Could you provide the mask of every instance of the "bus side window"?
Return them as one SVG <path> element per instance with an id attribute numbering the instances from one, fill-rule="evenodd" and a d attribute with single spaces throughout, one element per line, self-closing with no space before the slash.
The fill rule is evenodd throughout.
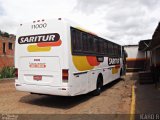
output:
<path id="1" fill-rule="evenodd" d="M 100 38 L 98 38 L 96 42 L 97 50 L 97 54 L 100 55 L 103 53 L 103 45 L 101 44 L 103 44 Z"/>
<path id="2" fill-rule="evenodd" d="M 105 56 L 108 55 L 108 44 L 106 40 L 104 43 L 104 48 Z"/>
<path id="3" fill-rule="evenodd" d="M 116 44 L 114 44 L 114 49 L 113 47 L 114 51 L 114 56 L 117 57 L 118 56 L 117 52 L 118 52 L 117 48 L 118 49 Z"/>
<path id="4" fill-rule="evenodd" d="M 89 44 L 88 42 L 89 48 L 88 46 L 89 53 L 93 53 L 94 49 L 94 43 L 93 36 L 91 35 L 88 36 L 88 40 Z"/>
<path id="5" fill-rule="evenodd" d="M 76 53 L 81 51 L 82 47 L 81 49 L 81 43 L 82 45 L 81 40 L 81 32 L 72 28 L 71 31 L 71 39 L 72 43 L 71 41 L 72 45 L 72 50 L 75 55 Z"/>
<path id="6" fill-rule="evenodd" d="M 98 39 L 96 43 L 97 45 L 97 53 L 100 54 L 100 41 Z"/>
<path id="7" fill-rule="evenodd" d="M 118 44 L 116 49 L 117 53 L 117 57 L 121 57 L 119 55 L 119 47 Z"/>
<path id="8" fill-rule="evenodd" d="M 94 38 L 94 53 L 97 54 L 98 52 L 98 40 L 95 36 Z"/>
<path id="9" fill-rule="evenodd" d="M 121 51 L 122 53 L 121 47 L 120 45 L 118 51 L 119 57 L 121 57 Z"/>
<path id="10" fill-rule="evenodd" d="M 82 41 L 83 51 L 86 52 L 88 51 L 88 45 L 87 34 L 86 33 L 82 33 Z"/>
<path id="11" fill-rule="evenodd" d="M 104 55 L 104 40 L 102 39 L 100 39 L 100 46 L 99 47 L 100 51 L 99 51 L 101 55 Z"/>
<path id="12" fill-rule="evenodd" d="M 111 45 L 111 55 L 113 58 L 114 54 L 114 48 L 112 47 L 114 47 L 112 42 Z"/>
<path id="13" fill-rule="evenodd" d="M 71 35 L 72 47 L 72 52 L 75 52 L 76 48 L 76 31 L 73 29 L 71 29 Z"/>
<path id="14" fill-rule="evenodd" d="M 108 50 L 109 52 L 108 53 L 109 57 L 112 55 L 111 44 L 112 43 L 108 42 Z"/>
<path id="15" fill-rule="evenodd" d="M 81 36 L 81 32 L 80 31 L 76 31 L 76 48 L 77 46 L 76 50 L 80 52 L 82 50 L 81 46 L 82 46 Z"/>

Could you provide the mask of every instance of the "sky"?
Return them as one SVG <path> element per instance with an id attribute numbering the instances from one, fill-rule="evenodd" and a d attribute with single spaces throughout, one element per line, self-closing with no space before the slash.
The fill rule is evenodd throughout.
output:
<path id="1" fill-rule="evenodd" d="M 18 28 L 19 24 L 40 19 L 63 18 L 65 18 L 77 23 L 84 28 L 92 32 L 96 33 L 96 34 L 114 42 L 118 43 L 122 45 L 137 44 L 141 40 L 151 39 L 154 32 L 160 20 L 160 14 L 159 16 L 160 8 L 160 0 L 0 0 L 0 30 L 8 32 L 16 35 L 16 32 Z"/>

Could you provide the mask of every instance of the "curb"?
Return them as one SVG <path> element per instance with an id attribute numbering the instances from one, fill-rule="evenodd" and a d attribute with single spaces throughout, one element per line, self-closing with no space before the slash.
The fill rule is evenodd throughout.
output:
<path id="1" fill-rule="evenodd" d="M 11 81 L 16 79 L 14 78 L 2 78 L 4 79 L 0 79 L 0 81 Z"/>
<path id="2" fill-rule="evenodd" d="M 135 120 L 135 85 L 133 83 L 132 88 L 132 92 L 131 105 L 130 116 L 130 120 Z"/>
<path id="3" fill-rule="evenodd" d="M 14 78 L 4 78 L 0 79 L 1 80 L 5 80 L 12 79 L 16 79 Z"/>

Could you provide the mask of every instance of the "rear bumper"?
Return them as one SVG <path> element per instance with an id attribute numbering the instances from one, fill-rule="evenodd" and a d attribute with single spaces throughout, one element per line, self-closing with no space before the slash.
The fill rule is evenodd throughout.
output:
<path id="1" fill-rule="evenodd" d="M 66 96 L 72 96 L 69 92 L 69 87 L 60 87 L 48 86 L 36 85 L 22 84 L 16 81 L 15 84 L 15 86 L 16 90 L 21 91 L 33 93 L 42 94 L 51 95 Z"/>

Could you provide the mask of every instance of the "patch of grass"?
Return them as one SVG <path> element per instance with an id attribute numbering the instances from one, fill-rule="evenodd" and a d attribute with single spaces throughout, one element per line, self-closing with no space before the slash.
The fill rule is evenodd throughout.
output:
<path id="1" fill-rule="evenodd" d="M 0 72 L 0 78 L 11 78 L 15 77 L 15 68 L 14 67 L 10 67 L 6 66 L 7 67 L 3 67 Z"/>

